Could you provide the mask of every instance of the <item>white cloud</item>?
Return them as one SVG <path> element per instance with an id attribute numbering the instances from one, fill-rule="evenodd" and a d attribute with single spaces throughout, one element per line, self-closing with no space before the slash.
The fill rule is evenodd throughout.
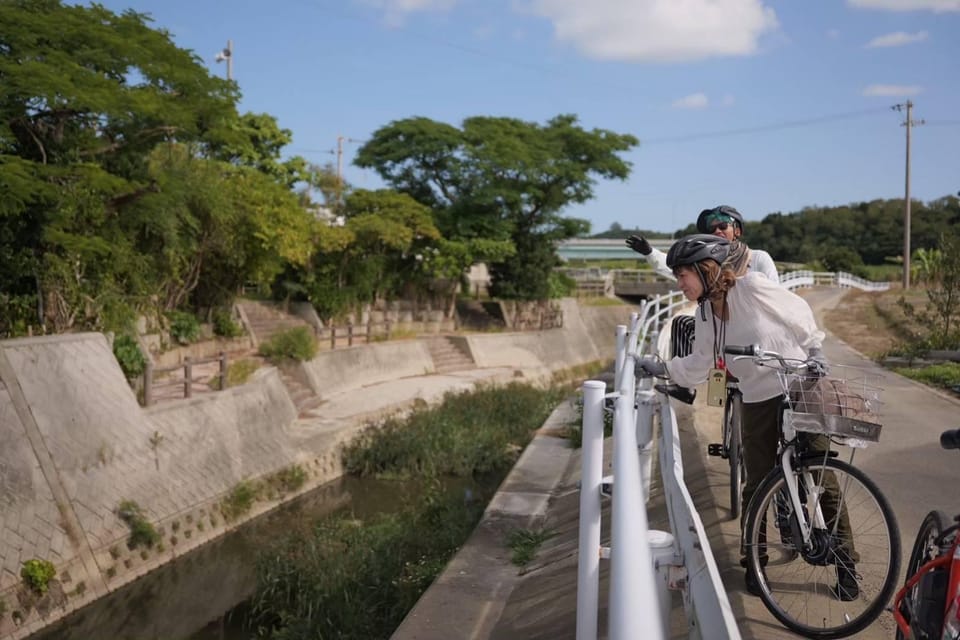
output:
<path id="1" fill-rule="evenodd" d="M 869 9 L 876 9 L 892 11 L 906 11 L 929 10 L 937 13 L 941 12 L 960 11 L 960 0 L 847 0 L 847 4 L 854 7 Z"/>
<path id="2" fill-rule="evenodd" d="M 704 109 L 709 105 L 709 101 L 707 97 L 704 93 L 695 93 L 675 100 L 672 104 L 673 108 L 684 109 Z"/>
<path id="3" fill-rule="evenodd" d="M 562 42 L 569 43 L 588 57 L 605 60 L 678 62 L 697 60 L 717 56 L 740 56 L 756 53 L 760 36 L 779 28 L 775 12 L 764 4 L 764 0 L 591 0 L 530 0 L 529 10 L 552 21 L 556 38 Z"/>
<path id="4" fill-rule="evenodd" d="M 915 33 L 908 33 L 900 31 L 876 37 L 864 46 L 868 48 L 895 47 L 923 41 L 928 38 L 928 34 L 925 30 Z"/>
<path id="5" fill-rule="evenodd" d="M 360 0 L 367 5 L 382 10 L 384 14 L 384 19 L 388 26 L 398 27 L 403 25 L 407 16 L 412 13 L 419 12 L 448 10 L 457 4 L 458 0 Z"/>
<path id="6" fill-rule="evenodd" d="M 862 92 L 863 96 L 878 97 L 906 97 L 918 95 L 922 91 L 922 87 L 914 85 L 893 85 L 877 84 L 866 87 Z"/>

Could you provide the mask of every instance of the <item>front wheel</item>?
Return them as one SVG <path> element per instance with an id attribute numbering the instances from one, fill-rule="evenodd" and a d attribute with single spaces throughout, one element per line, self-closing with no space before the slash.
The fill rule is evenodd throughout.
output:
<path id="1" fill-rule="evenodd" d="M 726 447 L 729 466 L 730 516 L 731 520 L 737 519 L 740 515 L 743 478 L 741 439 L 742 400 L 739 394 L 729 394 L 725 414 Z"/>
<path id="2" fill-rule="evenodd" d="M 949 516 L 942 511 L 935 510 L 928 513 L 922 522 L 913 546 L 906 570 L 906 576 L 908 580 L 917 573 L 920 567 L 940 554 L 940 538 L 943 533 L 951 524 Z M 916 609 L 919 598 L 920 582 L 911 591 L 907 592 L 900 604 L 901 610 L 908 621 L 912 621 L 916 614 Z M 898 627 L 895 636 L 897 640 L 906 640 Z M 942 611 L 946 607 L 940 606 L 938 610 Z M 946 595 L 945 591 L 942 596 L 945 601 Z"/>
<path id="3" fill-rule="evenodd" d="M 744 536 L 748 569 L 760 584 L 761 597 L 768 610 L 787 628 L 807 638 L 829 639 L 847 637 L 864 629 L 878 617 L 893 595 L 898 577 L 901 542 L 894 514 L 888 502 L 873 482 L 860 470 L 842 461 L 820 457 L 805 462 L 793 473 L 799 484 L 803 508 L 798 515 L 782 496 L 789 495 L 783 470 L 778 466 L 762 481 L 748 507 Z M 813 530 L 812 545 L 804 547 L 798 539 L 797 517 L 804 518 L 820 513 L 825 526 Z M 779 527 L 784 519 L 795 526 Z M 821 496 L 815 505 L 813 496 Z"/>

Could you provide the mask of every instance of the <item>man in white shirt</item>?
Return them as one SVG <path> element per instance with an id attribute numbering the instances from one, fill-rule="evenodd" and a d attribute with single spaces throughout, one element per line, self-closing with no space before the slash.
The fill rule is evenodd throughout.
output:
<path id="1" fill-rule="evenodd" d="M 762 273 L 771 280 L 779 283 L 779 276 L 774 262 L 767 252 L 755 249 L 750 249 L 740 240 L 743 230 L 743 217 L 733 206 L 721 205 L 710 209 L 704 209 L 697 218 L 697 228 L 699 233 L 716 235 L 725 238 L 732 243 L 733 249 L 731 259 L 736 259 L 739 252 L 741 261 L 747 261 L 738 270 L 738 275 L 753 271 Z M 666 266 L 666 254 L 652 247 L 646 239 L 641 236 L 632 235 L 626 241 L 626 245 L 643 256 L 658 275 L 674 279 L 673 272 Z"/>

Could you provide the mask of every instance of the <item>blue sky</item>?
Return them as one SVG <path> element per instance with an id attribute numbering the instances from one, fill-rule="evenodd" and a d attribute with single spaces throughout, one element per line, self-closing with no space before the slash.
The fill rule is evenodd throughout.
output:
<path id="1" fill-rule="evenodd" d="M 914 119 L 927 122 L 913 130 L 911 195 L 925 201 L 960 192 L 960 0 L 275 0 L 268 2 L 209 0 L 105 0 L 102 4 L 116 11 L 129 8 L 152 15 L 155 26 L 169 30 L 178 46 L 192 50 L 219 75 L 227 70 L 214 59 L 230 38 L 233 43 L 233 75 L 243 94 L 241 110 L 270 113 L 294 134 L 289 150 L 319 164 L 333 162 L 338 135 L 361 142 L 390 121 L 418 115 L 453 124 L 473 115 L 511 116 L 542 123 L 560 113 L 576 113 L 582 125 L 636 135 L 642 143 L 624 156 L 634 167 L 627 182 L 599 182 L 594 201 L 567 209 L 566 214 L 590 219 L 595 233 L 613 224 L 670 232 L 693 220 L 702 207 L 728 203 L 755 221 L 772 212 L 904 196 L 905 116 L 889 108 L 910 98 L 915 104 Z M 358 188 L 383 187 L 375 173 L 350 165 L 358 142 L 344 143 L 344 178 Z"/>

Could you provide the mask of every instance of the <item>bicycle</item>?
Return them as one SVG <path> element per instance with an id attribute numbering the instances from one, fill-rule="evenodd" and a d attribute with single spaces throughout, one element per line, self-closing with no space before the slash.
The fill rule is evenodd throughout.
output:
<path id="1" fill-rule="evenodd" d="M 943 511 L 933 510 L 927 514 L 921 524 L 908 561 L 905 583 L 895 596 L 892 608 L 897 625 L 896 640 L 936 638 L 946 640 L 957 640 L 960 636 L 960 538 L 957 534 L 960 529 L 960 515 L 953 517 L 954 524 L 948 525 L 948 517 Z M 941 448 L 948 449 L 960 449 L 960 429 L 944 431 L 940 437 Z"/>
<path id="2" fill-rule="evenodd" d="M 745 477 L 742 463 L 742 447 L 741 442 L 742 422 L 742 397 L 737 380 L 728 374 L 726 382 L 726 396 L 724 404 L 724 414 L 721 431 L 721 443 L 708 443 L 708 454 L 712 456 L 718 456 L 728 461 L 729 469 L 730 513 L 730 519 L 734 520 L 739 517 L 741 508 L 742 489 L 745 481 Z"/>
<path id="3" fill-rule="evenodd" d="M 756 365 L 775 368 L 785 397 L 778 419 L 778 462 L 761 482 L 747 507 L 742 538 L 748 567 L 764 605 L 785 627 L 808 638 L 843 638 L 863 630 L 878 617 L 892 596 L 898 577 L 900 558 L 900 538 L 895 516 L 886 498 L 864 472 L 852 465 L 855 449 L 879 440 L 880 425 L 876 414 L 880 390 L 865 383 L 860 393 L 854 393 L 838 379 L 808 374 L 812 361 L 791 359 L 755 346 L 725 346 L 725 354 L 751 358 Z M 829 404 L 823 396 L 813 397 L 813 389 L 829 384 L 837 389 L 837 401 Z M 852 447 L 849 461 L 839 460 L 831 444 L 842 444 Z M 768 536 L 768 523 L 774 523 L 779 535 Z"/>

